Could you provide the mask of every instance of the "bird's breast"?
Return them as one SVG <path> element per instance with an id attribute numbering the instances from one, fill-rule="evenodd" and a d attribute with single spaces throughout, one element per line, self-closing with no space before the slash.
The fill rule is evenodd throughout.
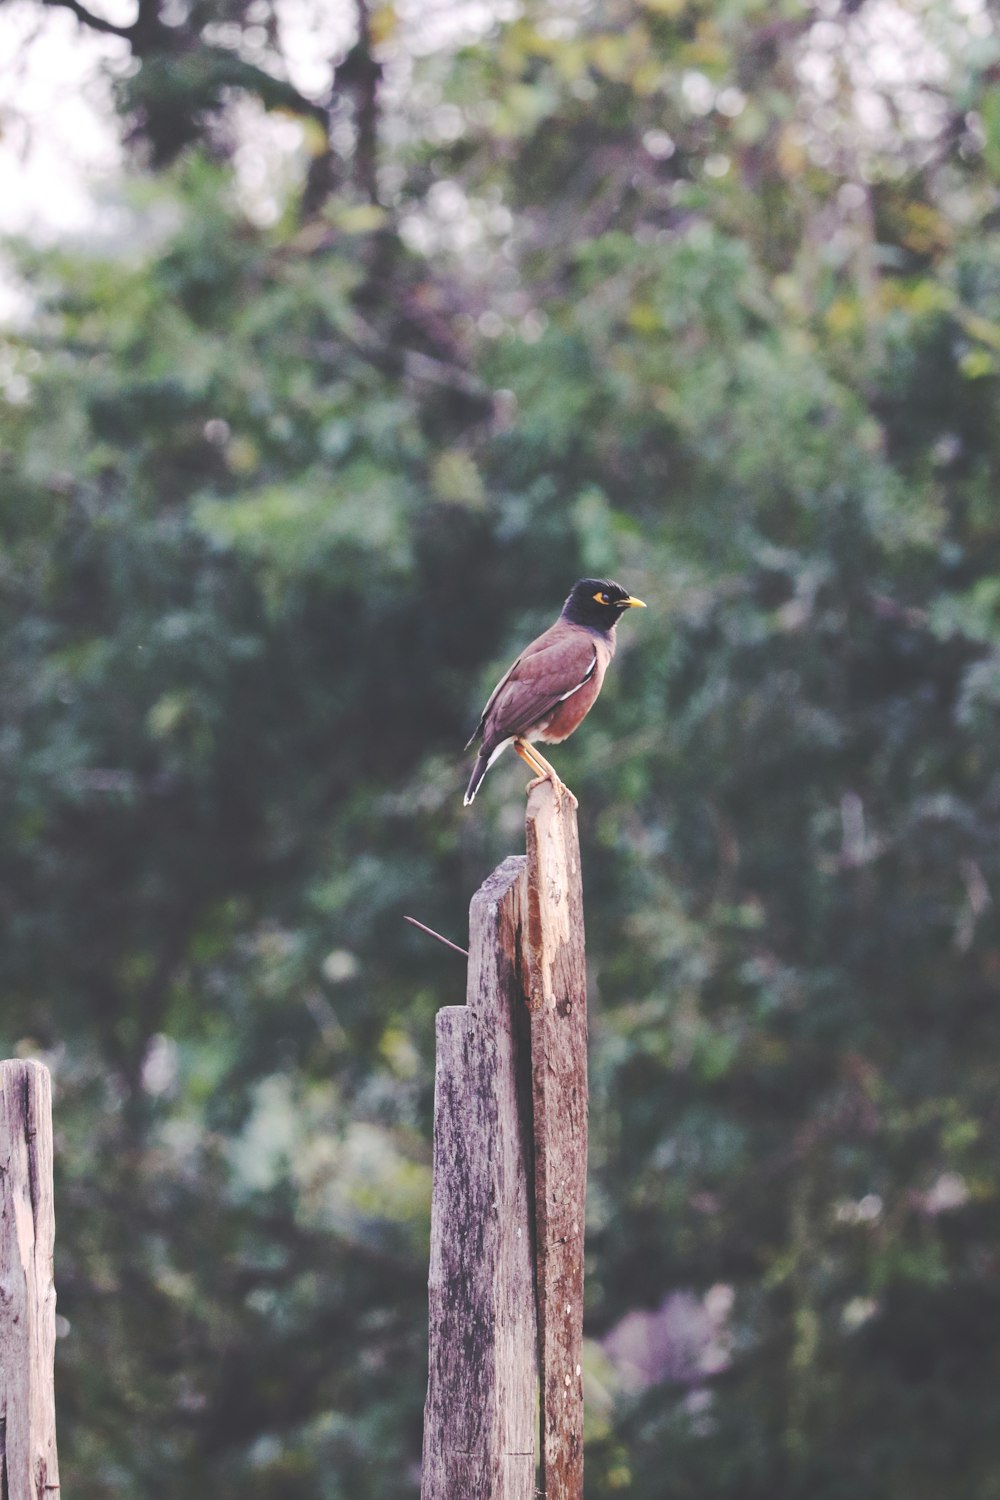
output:
<path id="1" fill-rule="evenodd" d="M 563 741 L 576 730 L 595 702 L 600 692 L 611 654 L 606 648 L 598 651 L 596 668 L 592 677 L 553 709 L 529 737 L 548 743 L 557 743 Z"/>

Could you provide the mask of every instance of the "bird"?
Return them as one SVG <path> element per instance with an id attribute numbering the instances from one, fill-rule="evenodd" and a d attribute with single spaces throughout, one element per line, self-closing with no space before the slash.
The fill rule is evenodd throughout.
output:
<path id="1" fill-rule="evenodd" d="M 488 769 L 509 744 L 536 775 L 531 787 L 548 778 L 559 796 L 567 790 L 553 767 L 530 742 L 560 743 L 576 730 L 596 700 L 616 647 L 615 628 L 626 609 L 647 607 L 618 583 L 607 579 L 585 578 L 574 584 L 556 621 L 523 650 L 492 692 L 466 749 L 481 741 L 463 805 L 471 805 Z"/>

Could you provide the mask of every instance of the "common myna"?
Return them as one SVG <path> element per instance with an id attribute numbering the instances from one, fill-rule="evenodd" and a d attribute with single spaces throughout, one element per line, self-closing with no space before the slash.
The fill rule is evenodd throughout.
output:
<path id="1" fill-rule="evenodd" d="M 560 743 L 575 731 L 595 702 L 616 647 L 615 628 L 625 609 L 646 606 L 620 585 L 608 580 L 588 578 L 575 583 L 556 622 L 526 647 L 495 688 L 465 749 L 482 740 L 464 799 L 465 806 L 471 804 L 489 767 L 509 743 L 540 779 L 551 779 L 559 793 L 565 788 L 554 769 L 540 753 L 530 748 L 529 741 Z"/>

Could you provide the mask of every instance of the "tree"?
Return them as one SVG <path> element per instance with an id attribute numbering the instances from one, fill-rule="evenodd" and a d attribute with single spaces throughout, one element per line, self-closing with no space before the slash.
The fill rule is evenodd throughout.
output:
<path id="1" fill-rule="evenodd" d="M 8 345 L 4 503 L 3 974 L 7 1038 L 50 1049 L 60 1087 L 61 1409 L 64 1472 L 88 1493 L 178 1493 L 193 1480 L 219 1494 L 392 1496 L 413 1493 L 423 1375 L 423 1293 L 433 1010 L 460 994 L 461 972 L 401 925 L 405 908 L 457 935 L 471 889 L 515 841 L 519 770 L 496 767 L 493 794 L 463 814 L 458 754 L 484 686 L 582 572 L 617 574 L 653 606 L 621 651 L 598 709 L 558 761 L 579 796 L 594 988 L 590 1491 L 645 1496 L 987 1493 L 997 1459 L 990 1324 L 998 1189 L 991 1064 L 997 955 L 997 470 L 996 35 L 987 13 L 868 4 L 822 10 L 621 3 L 570 13 L 542 3 L 426 57 L 373 11 L 361 51 L 410 88 L 384 91 L 376 154 L 355 142 L 321 187 L 307 158 L 285 220 L 261 229 L 237 208 L 222 136 L 230 95 L 175 96 L 176 149 L 149 153 L 165 170 L 128 187 L 137 221 L 159 199 L 174 226 L 139 253 L 21 252 L 40 316 Z M 655 1356 L 679 1305 L 695 1305 L 721 1286 L 713 1359 Z M 200 78 L 246 42 L 193 10 L 179 29 Z M 907 66 L 870 70 L 888 25 Z M 638 1378 L 620 1351 L 638 1327 L 649 1335 Z M 154 59 L 139 56 L 139 91 L 152 89 Z"/>

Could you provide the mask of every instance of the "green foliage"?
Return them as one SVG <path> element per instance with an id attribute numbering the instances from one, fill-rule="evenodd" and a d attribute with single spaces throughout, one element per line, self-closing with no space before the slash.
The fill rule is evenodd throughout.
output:
<path id="1" fill-rule="evenodd" d="M 943 8 L 924 17 L 944 61 L 935 86 L 949 113 L 934 136 L 865 137 L 847 83 L 819 102 L 798 72 L 804 49 L 829 45 L 800 9 L 650 0 L 567 17 L 539 4 L 482 41 L 417 61 L 414 98 L 382 133 L 385 208 L 333 192 L 317 215 L 260 228 L 239 209 L 230 165 L 188 152 L 167 176 L 129 186 L 117 248 L 17 252 L 37 315 L 2 351 L 0 859 L 4 1048 L 44 1052 L 57 1079 L 60 1458 L 68 1488 L 89 1494 L 384 1500 L 415 1494 L 420 1445 L 434 1010 L 462 996 L 462 965 L 403 926 L 405 910 L 460 938 L 471 890 L 520 839 L 520 767 L 498 764 L 471 815 L 461 808 L 461 747 L 496 672 L 584 571 L 621 576 L 652 608 L 628 622 L 601 704 L 557 762 L 580 797 L 593 985 L 587 1491 L 592 1497 L 991 1496 L 998 1464 L 994 1290 L 1000 1206 L 994 1072 L 1000 871 L 1000 526 L 998 522 L 1000 267 L 993 238 L 997 39 L 958 32 Z M 627 1316 L 731 1288 L 717 1363 L 631 1382 L 608 1336 Z M 460 192 L 476 250 L 451 242 L 436 186 Z M 420 116 L 424 96 L 459 114 L 460 131 Z M 169 84 L 216 76 L 211 47 Z M 847 6 L 833 20 L 853 39 L 870 7 Z"/>

